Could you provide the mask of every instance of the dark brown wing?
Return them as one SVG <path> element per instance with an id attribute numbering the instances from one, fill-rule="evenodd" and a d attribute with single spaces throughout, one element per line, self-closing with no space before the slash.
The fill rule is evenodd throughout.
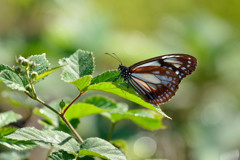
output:
<path id="1" fill-rule="evenodd" d="M 185 77 L 193 72 L 196 68 L 197 64 L 197 60 L 195 57 L 185 54 L 168 54 L 170 55 L 166 55 L 153 58 L 143 61 L 137 63 L 129 67 L 130 71 L 130 72 L 135 73 L 133 72 L 145 71 L 146 67 L 145 69 L 146 66 L 158 67 L 162 67 L 167 68 L 175 72 L 178 76 L 180 81 Z"/>
<path id="2" fill-rule="evenodd" d="M 170 55 L 160 56 L 137 63 L 129 67 L 129 71 L 132 73 L 129 81 L 132 86 L 144 99 L 150 103 L 158 105 L 158 104 L 162 104 L 170 100 L 172 96 L 174 96 L 178 88 L 178 85 L 182 79 L 193 72 L 196 68 L 197 62 L 196 58 L 189 55 L 181 54 L 172 54 Z"/>
<path id="3" fill-rule="evenodd" d="M 174 96 L 178 88 L 179 80 L 178 76 L 171 70 L 167 68 L 151 67 L 149 66 L 144 68 L 148 71 L 146 72 L 142 72 L 132 73 L 132 76 L 129 82 L 136 91 L 148 102 L 155 105 L 162 104 L 166 102 L 171 99 L 172 96 Z"/>

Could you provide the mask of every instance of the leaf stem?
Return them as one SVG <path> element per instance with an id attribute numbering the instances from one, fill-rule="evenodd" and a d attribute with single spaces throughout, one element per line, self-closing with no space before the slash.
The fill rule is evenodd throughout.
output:
<path id="1" fill-rule="evenodd" d="M 48 151 L 47 155 L 45 160 L 48 160 L 50 155 L 54 148 L 52 146 Z"/>
<path id="2" fill-rule="evenodd" d="M 62 112 L 61 115 L 65 115 L 66 112 L 73 103 L 85 93 L 88 91 L 82 91 L 84 92 L 80 92 L 80 93 L 77 97 L 73 99 L 73 101 L 69 104 L 68 105 Z"/>
<path id="3" fill-rule="evenodd" d="M 111 140 L 114 128 L 115 128 L 116 122 L 113 122 L 111 125 L 111 126 L 108 136 L 107 140 L 110 141 Z"/>
<path id="4" fill-rule="evenodd" d="M 75 136 L 80 144 L 84 143 L 83 142 L 83 140 L 73 127 L 70 123 L 66 118 L 65 115 L 60 115 L 63 120 L 72 132 Z"/>

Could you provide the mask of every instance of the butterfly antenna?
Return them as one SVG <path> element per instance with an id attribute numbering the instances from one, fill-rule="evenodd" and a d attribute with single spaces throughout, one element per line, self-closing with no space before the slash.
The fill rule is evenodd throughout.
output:
<path id="1" fill-rule="evenodd" d="M 122 62 L 118 56 L 116 55 L 118 54 L 112 53 L 118 60 L 122 65 Z"/>
<path id="2" fill-rule="evenodd" d="M 108 53 L 104 53 L 112 57 L 118 61 L 120 62 L 121 65 L 122 63 L 122 62 L 118 56 L 114 53 L 110 54 Z"/>

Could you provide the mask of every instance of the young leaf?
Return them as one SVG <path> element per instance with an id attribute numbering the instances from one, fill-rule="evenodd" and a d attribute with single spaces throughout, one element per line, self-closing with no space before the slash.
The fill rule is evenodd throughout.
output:
<path id="1" fill-rule="evenodd" d="M 87 75 L 85 76 L 80 78 L 74 81 L 73 81 L 69 83 L 73 84 L 81 91 L 89 85 L 92 78 L 92 76 L 91 75 Z"/>
<path id="2" fill-rule="evenodd" d="M 81 144 L 79 154 L 79 156 L 84 155 L 90 155 L 103 158 L 109 160 L 126 160 L 126 156 L 123 153 L 110 143 L 102 139 L 98 138 L 89 138 L 85 140 L 83 144 Z"/>
<path id="3" fill-rule="evenodd" d="M 91 85 L 86 89 L 89 90 L 96 90 L 111 93 L 119 96 L 134 102 L 145 107 L 154 111 L 156 111 L 160 113 L 164 116 L 171 119 L 171 118 L 166 115 L 158 106 L 154 105 L 151 104 L 142 99 L 142 98 L 133 91 L 130 90 L 125 87 L 122 86 L 115 83 L 107 82 L 102 82 L 100 83 Z"/>
<path id="4" fill-rule="evenodd" d="M 91 104 L 92 104 L 102 109 L 106 109 L 111 110 L 118 108 L 117 107 L 116 101 L 115 103 L 113 100 L 103 96 L 93 96 L 84 100 L 86 101 L 84 102 Z"/>
<path id="5" fill-rule="evenodd" d="M 0 78 L 5 85 L 10 88 L 16 90 L 22 91 L 26 91 L 26 90 L 23 83 L 22 79 L 14 72 L 9 70 L 3 70 L 0 74 Z"/>
<path id="6" fill-rule="evenodd" d="M 15 122 L 21 118 L 21 115 L 17 114 L 12 111 L 7 111 L 9 112 L 0 113 L 0 127 L 2 127 L 9 124 L 13 122 Z"/>
<path id="7" fill-rule="evenodd" d="M 37 76 L 37 78 L 36 82 L 43 78 L 56 71 L 62 67 L 63 66 L 59 66 L 49 69 L 46 71 Z"/>
<path id="8" fill-rule="evenodd" d="M 66 65 L 63 67 L 62 80 L 64 80 L 66 82 L 71 82 L 76 80 L 86 75 L 90 75 L 93 73 L 94 69 L 94 61 L 92 53 L 85 51 L 79 49 L 72 55 L 68 58 L 61 59 L 59 62 L 60 65 Z"/>
<path id="9" fill-rule="evenodd" d="M 32 141 L 38 144 L 43 147 L 46 147 L 46 144 L 48 144 L 57 148 L 68 152 L 74 154 L 78 152 L 79 150 L 79 145 L 77 141 L 68 134 L 61 131 L 45 130 L 39 130 L 32 127 L 27 127 L 19 129 L 18 130 L 11 134 L 7 136 L 4 137 L 6 138 L 21 141 Z"/>
<path id="10" fill-rule="evenodd" d="M 38 75 L 40 75 L 45 72 L 48 71 L 50 64 L 47 59 L 46 56 L 46 54 L 44 53 L 40 55 L 35 55 L 31 56 L 28 58 L 29 60 L 34 62 L 34 63 L 38 65 L 32 69 L 34 70 L 31 71 L 34 71 L 38 73 Z"/>

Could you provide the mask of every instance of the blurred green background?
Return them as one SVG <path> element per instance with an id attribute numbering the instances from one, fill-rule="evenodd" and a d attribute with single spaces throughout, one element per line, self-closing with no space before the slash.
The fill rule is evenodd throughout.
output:
<path id="1" fill-rule="evenodd" d="M 195 1 L 187 0 L 180 1 L 176 0 L 163 1 L 155 0 L 148 1 L 138 0 L 126 1 L 98 0 L 74 0 L 70 1 L 58 0 L 49 1 L 45 0 L 38 1 L 34 0 L 0 0 L 0 64 L 14 65 L 16 55 L 28 56 L 35 54 L 45 53 L 54 67 L 60 58 L 67 57 L 79 48 L 94 52 L 96 64 L 95 75 L 110 69 L 116 69 L 120 63 L 103 53 L 117 53 L 125 65 L 129 66 L 139 61 L 156 56 L 173 53 L 186 53 L 195 56 L 198 60 L 197 70 L 190 76 L 183 80 L 176 95 L 172 100 L 160 107 L 174 120 L 163 119 L 166 129 L 151 132 L 140 128 L 129 121 L 124 121 L 118 124 L 112 139 L 122 138 L 128 141 L 129 159 L 138 160 L 149 158 L 162 158 L 172 160 L 238 160 L 240 144 L 240 87 L 239 83 L 240 77 L 240 0 L 219 1 L 215 0 L 199 0 Z M 64 97 L 74 98 L 77 94 L 77 90 L 72 86 L 61 81 L 58 71 L 37 85 L 37 90 L 41 98 L 48 101 Z M 98 116 L 90 116 L 80 121 L 79 132 L 84 138 L 95 136 L 106 138 L 110 123 L 105 119 Z M 36 117 L 32 116 L 29 108 L 12 108 L 6 97 L 6 87 L 0 83 L 1 96 L 0 101 L 0 112 L 13 109 L 25 117 L 21 125 L 41 128 L 37 123 Z M 45 160 L 46 150 L 37 148 L 33 151 L 29 158 L 36 160 Z M 107 95 L 120 102 L 126 102 L 134 108 L 135 104 L 115 96 Z M 100 92 L 88 92 L 85 97 Z M 1 150 L 7 150 L 1 146 Z"/>

